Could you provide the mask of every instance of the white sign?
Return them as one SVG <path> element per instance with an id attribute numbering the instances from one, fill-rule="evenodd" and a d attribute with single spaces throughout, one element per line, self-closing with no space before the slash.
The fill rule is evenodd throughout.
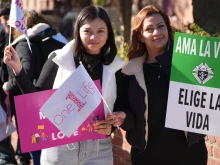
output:
<path id="1" fill-rule="evenodd" d="M 83 65 L 80 65 L 64 83 L 56 91 L 47 101 L 41 108 L 40 111 L 62 132 L 69 138 L 78 128 L 89 116 L 98 106 L 101 102 L 101 95 L 93 81 L 88 74 Z"/>
<path id="2" fill-rule="evenodd" d="M 220 136 L 220 126 L 219 128 L 220 122 L 220 89 L 200 86 L 188 84 L 170 81 L 170 86 L 169 95 L 168 103 L 167 108 L 166 122 L 165 127 L 172 128 L 180 130 L 205 134 L 216 136 Z"/>
<path id="3" fill-rule="evenodd" d="M 12 0 L 11 4 L 11 8 L 10 13 L 9 21 L 8 21 L 10 26 L 16 29 L 17 29 L 24 34 L 28 43 L 29 48 L 31 51 L 31 49 L 27 33 L 27 27 L 26 27 L 24 15 L 22 9 L 22 0 Z"/>

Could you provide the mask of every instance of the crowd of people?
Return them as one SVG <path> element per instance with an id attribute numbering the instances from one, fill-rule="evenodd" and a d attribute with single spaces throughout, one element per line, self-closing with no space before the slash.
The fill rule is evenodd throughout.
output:
<path id="1" fill-rule="evenodd" d="M 8 39 L 9 35 L 7 21 L 10 10 L 10 4 L 0 11 L 0 16 L 1 22 L 4 26 L 4 30 L 0 31 L 1 64 L 0 69 L 1 81 L 0 101 L 5 110 L 10 108 L 10 114 L 16 117 L 16 113 L 13 96 L 40 91 L 59 88 L 64 82 L 75 70 L 79 66 L 81 61 L 85 67 L 92 80 L 100 80 L 102 88 L 103 97 L 106 101 L 108 107 L 104 106 L 106 116 L 105 120 L 96 122 L 95 131 L 100 134 L 108 135 L 106 139 L 100 140 L 89 140 L 72 143 L 75 149 L 69 149 L 68 145 L 58 146 L 28 153 L 21 153 L 20 148 L 19 139 L 16 151 L 12 149 L 9 137 L 0 142 L 0 164 L 20 164 L 29 165 L 31 157 L 35 165 L 113 165 L 113 156 L 111 138 L 111 134 L 117 126 L 126 131 L 126 138 L 131 147 L 131 161 L 132 165 L 207 165 L 207 151 L 204 139 L 204 135 L 167 128 L 165 126 L 166 109 L 168 96 L 174 37 L 173 38 L 174 30 L 171 26 L 169 18 L 165 12 L 153 5 L 149 5 L 143 8 L 135 17 L 132 24 L 132 30 L 131 39 L 128 52 L 129 63 L 127 64 L 117 56 L 117 48 L 115 42 L 114 34 L 110 19 L 105 10 L 100 7 L 92 6 L 88 6 L 82 9 L 77 18 L 74 29 L 74 39 L 67 43 L 66 39 L 58 32 L 51 25 L 42 15 L 33 11 L 29 11 L 25 12 L 25 20 L 28 30 L 28 35 L 31 43 L 32 53 L 29 49 L 25 36 L 15 29 L 12 32 L 12 42 L 9 46 Z M 5 105 L 5 97 L 9 95 L 9 106 Z M 19 162 L 15 159 L 15 155 L 19 158 Z"/>

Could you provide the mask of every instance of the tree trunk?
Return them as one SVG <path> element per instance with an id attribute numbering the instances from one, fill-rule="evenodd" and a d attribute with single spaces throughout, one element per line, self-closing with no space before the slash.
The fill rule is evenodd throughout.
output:
<path id="1" fill-rule="evenodd" d="M 93 1 L 91 0 L 72 0 L 72 6 L 78 8 L 84 8 L 85 7 L 93 4 Z"/>
<path id="2" fill-rule="evenodd" d="M 54 0 L 54 13 L 52 14 L 60 16 L 61 14 L 60 9 L 62 5 L 62 2 L 60 1 Z"/>
<path id="3" fill-rule="evenodd" d="M 173 14 L 172 0 L 163 0 L 162 5 L 163 11 L 167 13 L 166 14 L 169 16 L 172 16 Z"/>
<path id="4" fill-rule="evenodd" d="M 92 0 L 80 0 L 79 3 L 81 7 L 85 7 L 93 4 Z"/>
<path id="5" fill-rule="evenodd" d="M 220 1 L 214 0 L 192 0 L 193 10 L 193 15 L 195 23 L 196 23 L 202 28 L 208 32 L 212 34 L 218 31 L 220 31 L 219 11 L 220 5 Z"/>
<path id="6" fill-rule="evenodd" d="M 138 0 L 138 8 L 139 12 L 143 7 L 142 2 L 142 0 Z"/>
<path id="7" fill-rule="evenodd" d="M 128 43 L 130 40 L 131 24 L 131 19 L 132 9 L 132 5 L 133 1 L 131 0 L 119 0 L 120 10 L 122 22 L 123 27 L 122 32 L 122 34 L 124 38 L 124 42 Z"/>

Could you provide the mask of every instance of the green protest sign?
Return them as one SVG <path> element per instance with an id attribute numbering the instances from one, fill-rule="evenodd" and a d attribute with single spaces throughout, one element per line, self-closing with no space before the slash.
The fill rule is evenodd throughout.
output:
<path id="1" fill-rule="evenodd" d="M 218 38 L 207 37 L 191 35 L 191 34 L 176 33 L 175 35 L 173 53 L 171 74 L 166 120 L 166 127 L 187 131 L 220 136 L 220 128 L 217 127 L 220 123 L 219 116 L 220 118 L 220 74 L 217 73 L 220 72 L 220 39 Z"/>

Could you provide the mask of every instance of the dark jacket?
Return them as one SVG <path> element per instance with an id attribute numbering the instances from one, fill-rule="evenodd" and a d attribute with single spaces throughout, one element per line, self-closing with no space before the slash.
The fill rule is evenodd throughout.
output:
<path id="1" fill-rule="evenodd" d="M 164 76 L 164 80 L 167 84 L 167 88 L 166 86 L 165 93 L 160 93 L 163 91 L 158 91 L 157 96 L 158 94 L 158 99 L 161 97 L 162 102 L 158 102 L 154 103 L 159 111 L 155 115 L 161 118 L 160 120 L 156 121 L 158 119 L 152 119 L 149 111 L 148 107 L 148 103 L 149 99 L 147 93 L 147 81 L 145 85 L 145 76 L 143 71 L 143 67 L 145 58 L 145 56 L 140 57 L 133 60 L 124 68 L 122 72 L 126 74 L 126 78 L 124 86 L 124 97 L 122 107 L 126 114 L 126 118 L 124 122 L 121 127 L 126 131 L 126 138 L 129 144 L 133 147 L 143 152 L 147 147 L 151 145 L 152 139 L 154 139 L 160 134 L 159 132 L 166 134 L 165 136 L 170 136 L 175 139 L 176 138 L 171 136 L 175 136 L 182 139 L 182 143 L 186 143 L 189 146 L 201 139 L 203 139 L 205 135 L 198 134 L 194 133 L 188 133 L 187 138 L 185 136 L 183 131 L 174 130 L 167 128 L 166 129 L 164 125 L 166 112 L 166 105 L 168 97 L 168 93 L 170 76 L 171 68 L 172 56 L 173 44 L 171 43 L 168 51 L 161 55 L 155 58 L 161 66 L 160 76 Z M 161 122 L 161 127 L 155 126 L 157 122 Z M 159 110 L 159 109 L 163 108 L 163 111 Z M 155 136 L 153 135 L 158 134 Z"/>

